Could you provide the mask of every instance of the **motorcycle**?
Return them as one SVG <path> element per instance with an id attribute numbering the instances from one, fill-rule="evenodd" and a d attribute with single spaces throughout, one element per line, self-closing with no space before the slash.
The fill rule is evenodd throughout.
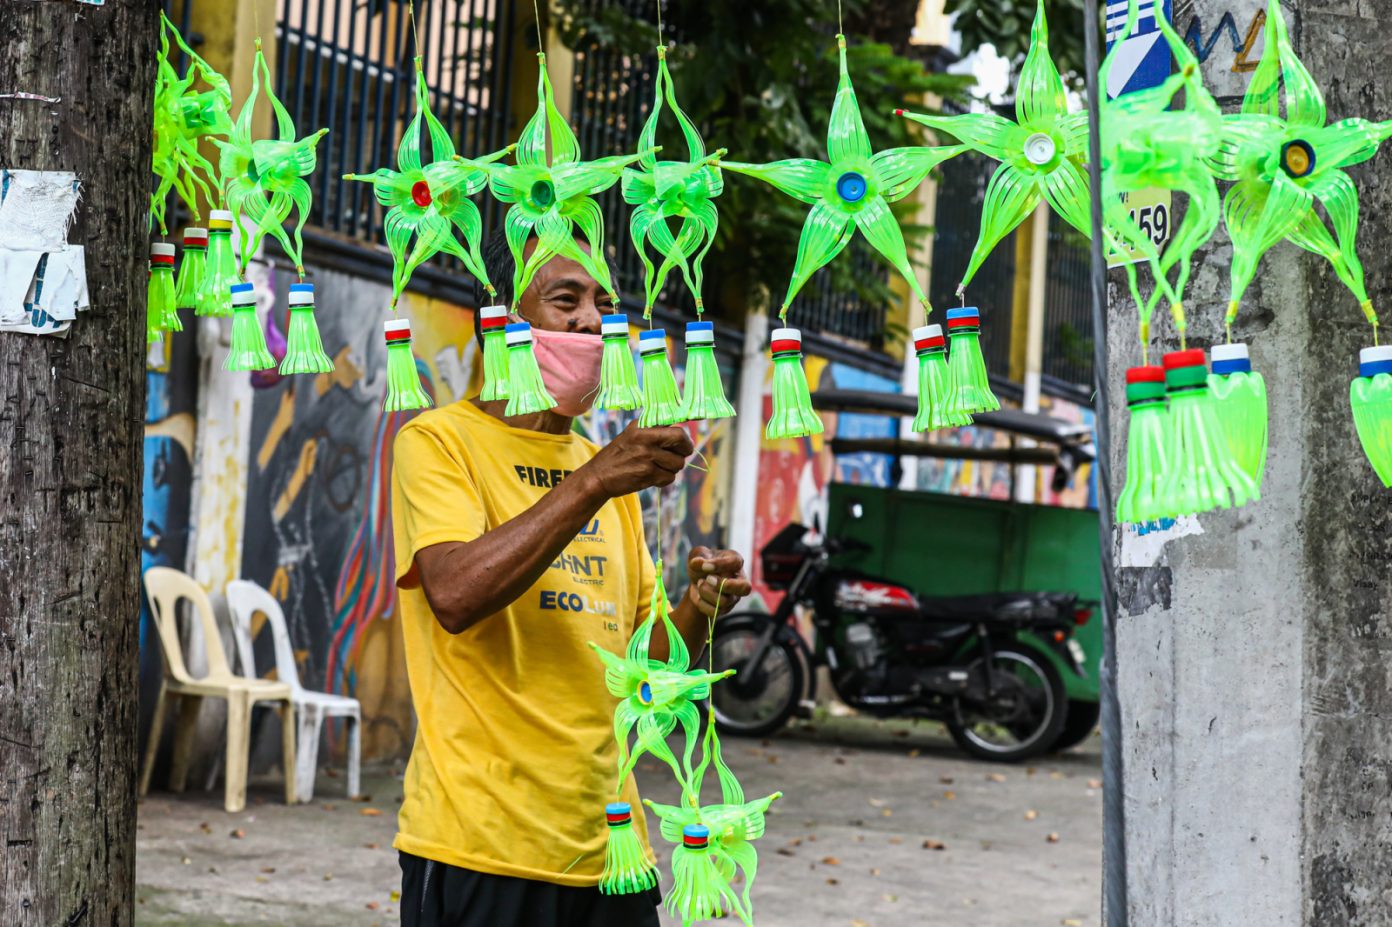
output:
<path id="1" fill-rule="evenodd" d="M 1088 621 L 1092 610 L 1073 593 L 1029 592 L 926 599 L 905 586 L 831 563 L 834 555 L 869 550 L 869 545 L 850 539 L 825 537 L 791 523 L 761 551 L 764 582 L 786 592 L 775 613 L 735 612 L 717 621 L 711 647 L 715 672 L 733 668 L 737 674 L 713 689 L 712 709 L 720 732 L 759 737 L 782 728 L 798 708 L 815 697 L 815 667 L 826 665 L 835 694 L 848 705 L 871 716 L 924 718 L 943 722 L 959 747 L 976 758 L 1004 762 L 1019 762 L 1051 750 L 1065 733 L 1069 704 L 1062 675 L 1041 647 L 1049 647 L 1072 671 L 1081 672 L 1081 650 L 1071 640 L 1072 630 Z M 810 650 L 794 624 L 798 605 L 810 608 L 814 642 Z"/>

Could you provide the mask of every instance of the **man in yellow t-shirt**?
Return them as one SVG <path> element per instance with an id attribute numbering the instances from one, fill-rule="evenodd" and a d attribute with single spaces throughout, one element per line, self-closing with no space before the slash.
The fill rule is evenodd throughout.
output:
<path id="1" fill-rule="evenodd" d="M 606 839 L 605 804 L 614 800 L 617 754 L 612 718 L 616 700 L 606 690 L 603 670 L 588 641 L 620 654 L 649 611 L 655 569 L 644 538 L 637 490 L 672 484 L 694 448 L 682 428 L 628 428 L 602 449 L 572 431 L 572 416 L 584 410 L 598 380 L 600 316 L 613 310 L 609 298 L 575 261 L 556 256 L 539 270 L 515 311 L 531 324 L 543 377 L 559 405 L 552 411 L 506 418 L 503 401 L 464 400 L 424 413 L 401 429 L 394 446 L 392 515 L 405 652 L 418 728 L 406 776 L 397 839 L 403 872 L 402 927 L 656 927 L 657 892 L 606 897 L 597 890 Z M 672 610 L 674 622 L 693 655 L 704 648 L 708 615 L 727 612 L 750 589 L 739 554 L 697 547 L 687 561 L 689 588 Z M 511 302 L 512 258 L 505 241 L 497 235 L 487 249 L 488 270 L 504 304 Z M 630 775 L 618 798 L 632 806 L 636 829 L 651 857 L 636 786 Z M 653 656 L 664 659 L 668 641 L 660 628 L 653 636 Z"/>

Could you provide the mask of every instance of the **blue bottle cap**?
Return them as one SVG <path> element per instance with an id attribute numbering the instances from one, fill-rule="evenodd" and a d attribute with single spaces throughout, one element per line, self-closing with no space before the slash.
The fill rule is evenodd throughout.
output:
<path id="1" fill-rule="evenodd" d="M 713 323 L 706 321 L 698 321 L 696 322 L 690 322 L 686 324 L 686 332 L 703 331 L 713 331 Z"/>
<path id="2" fill-rule="evenodd" d="M 628 325 L 627 315 L 623 313 L 603 315 L 601 320 L 602 324 L 621 324 Z"/>
<path id="3" fill-rule="evenodd" d="M 606 814 L 613 815 L 631 814 L 631 805 L 626 802 L 614 802 L 606 805 Z"/>
<path id="4" fill-rule="evenodd" d="M 640 343 L 647 341 L 657 341 L 665 343 L 665 330 L 660 328 L 655 329 L 642 330 L 639 335 Z"/>
<path id="5" fill-rule="evenodd" d="M 522 332 L 529 332 L 531 327 L 529 323 L 523 322 L 517 322 L 513 323 L 508 323 L 505 327 L 505 333 Z"/>
<path id="6" fill-rule="evenodd" d="M 230 292 L 234 294 L 253 290 L 254 288 L 253 284 L 249 282 L 241 282 L 230 285 Z"/>
<path id="7" fill-rule="evenodd" d="M 301 283 L 292 283 L 289 287 L 289 293 L 301 292 L 314 293 L 314 283 L 303 282 Z"/>
<path id="8" fill-rule="evenodd" d="M 979 311 L 977 307 L 961 307 L 947 310 L 947 320 L 971 318 L 979 318 Z"/>

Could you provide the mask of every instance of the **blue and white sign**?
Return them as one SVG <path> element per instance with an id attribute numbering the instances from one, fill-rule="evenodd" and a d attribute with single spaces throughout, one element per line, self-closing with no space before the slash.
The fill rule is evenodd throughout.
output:
<path id="1" fill-rule="evenodd" d="M 1135 33 L 1129 36 L 1118 51 L 1108 78 L 1107 95 L 1110 100 L 1123 94 L 1158 86 L 1170 76 L 1172 69 L 1172 57 L 1168 46 L 1160 32 L 1156 20 L 1157 14 L 1172 22 L 1172 0 L 1138 0 L 1139 16 Z M 1109 53 L 1125 29 L 1128 13 L 1128 0 L 1106 0 L 1106 41 Z"/>

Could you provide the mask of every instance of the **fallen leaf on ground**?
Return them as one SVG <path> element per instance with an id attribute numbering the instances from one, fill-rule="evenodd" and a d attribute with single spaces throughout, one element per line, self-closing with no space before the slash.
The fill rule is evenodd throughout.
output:
<path id="1" fill-rule="evenodd" d="M 363 844 L 365 849 L 374 850 L 379 849 L 379 844 L 374 842 Z"/>
<path id="2" fill-rule="evenodd" d="M 851 922 L 851 927 L 870 927 L 869 923 L 863 920 L 857 919 L 853 919 Z"/>
<path id="3" fill-rule="evenodd" d="M 795 853 L 791 850 L 785 847 L 779 848 L 775 851 L 780 855 L 790 857 L 794 857 Z"/>
<path id="4" fill-rule="evenodd" d="M 934 850 L 945 850 L 946 846 L 944 842 L 932 839 L 924 839 L 922 846 L 923 849 Z"/>
<path id="5" fill-rule="evenodd" d="M 1006 776 L 999 773 L 989 773 L 986 778 L 991 781 L 998 783 L 1002 783 L 1006 781 Z"/>
<path id="6" fill-rule="evenodd" d="M 352 801 L 367 803 L 371 801 L 372 797 L 370 794 L 360 794 L 352 797 Z"/>
<path id="7" fill-rule="evenodd" d="M 880 868 L 871 868 L 869 871 L 871 876 L 879 876 L 881 872 Z"/>
<path id="8" fill-rule="evenodd" d="M 255 877 L 255 882 L 263 884 L 270 882 L 266 877 L 259 875 Z"/>
<path id="9" fill-rule="evenodd" d="M 1050 843 L 1058 843 L 1060 839 L 1059 833 L 1055 832 L 1051 832 L 1046 836 L 1046 841 Z"/>
<path id="10" fill-rule="evenodd" d="M 834 763 L 838 765 L 846 765 L 846 758 L 838 756 L 834 758 Z"/>
<path id="11" fill-rule="evenodd" d="M 378 910 L 380 906 L 378 902 L 374 901 L 366 902 L 366 909 L 374 911 Z"/>
<path id="12" fill-rule="evenodd" d="M 940 784 L 953 784 L 954 780 L 952 776 L 942 775 L 939 778 Z"/>
<path id="13" fill-rule="evenodd" d="M 400 900 L 400 890 L 392 890 L 389 895 L 391 901 L 396 902 Z"/>
<path id="14" fill-rule="evenodd" d="M 769 764 L 777 764 L 779 761 L 779 756 L 771 754 L 766 757 Z"/>
<path id="15" fill-rule="evenodd" d="M 868 799 L 868 803 L 873 807 L 879 808 L 884 806 L 885 802 L 884 800 L 875 798 Z"/>
<path id="16" fill-rule="evenodd" d="M 186 856 L 181 858 L 181 862 L 183 865 L 187 865 L 191 864 L 191 858 Z"/>
<path id="17" fill-rule="evenodd" d="M 260 870 L 261 873 L 266 874 L 272 874 L 276 872 L 276 867 L 264 866 Z"/>
<path id="18" fill-rule="evenodd" d="M 1103 787 L 1103 782 L 1099 779 L 1089 779 L 1087 784 L 1089 788 L 1094 789 L 1099 789 Z"/>
<path id="19" fill-rule="evenodd" d="M 328 811 L 334 811 L 336 806 L 332 803 L 324 803 L 320 805 L 322 809 Z"/>
<path id="20" fill-rule="evenodd" d="M 231 831 L 229 836 L 234 839 L 241 839 L 245 837 L 245 831 L 239 828 Z"/>
<path id="21" fill-rule="evenodd" d="M 955 791 L 948 791 L 944 792 L 944 799 L 950 801 L 954 801 L 956 797 Z"/>
<path id="22" fill-rule="evenodd" d="M 887 902 L 892 903 L 897 902 L 897 895 L 889 894 L 883 894 L 882 899 Z"/>
<path id="23" fill-rule="evenodd" d="M 826 878 L 826 884 L 833 886 L 839 885 L 839 880 L 835 878 Z"/>
<path id="24" fill-rule="evenodd" d="M 359 810 L 362 816 L 375 817 L 381 815 L 381 811 L 378 809 L 370 807 L 365 807 Z"/>
<path id="25" fill-rule="evenodd" d="M 333 877 L 332 873 L 325 873 L 323 877 L 323 881 L 332 881 L 334 877 Z"/>
<path id="26" fill-rule="evenodd" d="M 839 865 L 840 863 L 839 859 L 833 856 L 829 856 L 822 859 L 821 862 L 825 865 Z"/>
<path id="27" fill-rule="evenodd" d="M 212 829 L 209 823 L 205 821 L 200 823 L 200 828 L 204 834 L 212 833 Z"/>
<path id="28" fill-rule="evenodd" d="M 903 839 L 899 837 L 889 837 L 888 842 L 892 845 L 899 845 L 903 843 Z"/>
<path id="29" fill-rule="evenodd" d="M 1082 927 L 1082 921 L 1074 918 L 1066 918 L 1061 921 L 1062 927 Z"/>
<path id="30" fill-rule="evenodd" d="M 906 738 L 910 736 L 910 732 L 901 730 L 894 732 L 894 736 L 900 738 Z"/>
<path id="31" fill-rule="evenodd" d="M 1057 771 L 1050 771 L 1050 778 L 1054 780 L 1061 780 L 1065 778 L 1063 774 Z"/>
<path id="32" fill-rule="evenodd" d="M 1024 812 L 1024 819 L 1028 821 L 1032 821 L 1038 818 L 1038 811 L 1031 809 Z"/>

